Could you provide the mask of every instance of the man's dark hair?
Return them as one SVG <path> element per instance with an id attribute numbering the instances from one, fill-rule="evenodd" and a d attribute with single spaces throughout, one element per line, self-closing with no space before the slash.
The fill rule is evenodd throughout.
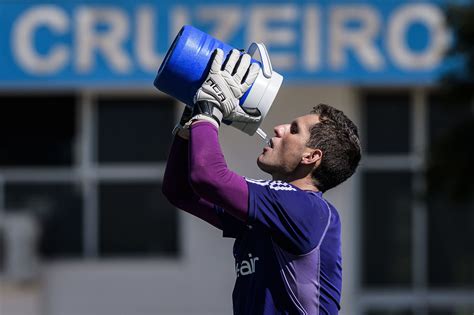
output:
<path id="1" fill-rule="evenodd" d="M 323 153 L 322 159 L 320 165 L 312 171 L 312 178 L 315 186 L 322 192 L 326 191 L 340 184 L 350 177 L 355 171 L 361 159 L 361 149 L 357 127 L 343 112 L 325 104 L 320 104 L 312 108 L 311 114 L 315 114 L 319 116 L 320 122 L 310 127 L 310 138 L 307 144 L 308 147 L 320 149 Z"/>

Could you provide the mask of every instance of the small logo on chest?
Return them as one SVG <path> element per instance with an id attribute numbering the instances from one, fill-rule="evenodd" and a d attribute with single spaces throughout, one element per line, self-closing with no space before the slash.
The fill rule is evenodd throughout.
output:
<path id="1" fill-rule="evenodd" d="M 247 260 L 243 260 L 239 262 L 236 262 L 235 267 L 235 269 L 237 277 L 241 276 L 245 276 L 256 272 L 256 264 L 259 259 L 258 257 L 252 257 L 251 253 L 248 254 L 249 259 Z"/>

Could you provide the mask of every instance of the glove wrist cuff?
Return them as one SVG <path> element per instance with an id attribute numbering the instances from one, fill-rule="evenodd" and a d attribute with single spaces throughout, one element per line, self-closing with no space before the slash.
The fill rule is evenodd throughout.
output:
<path id="1" fill-rule="evenodd" d="M 196 115 L 201 117 L 206 116 L 209 118 L 213 119 L 216 124 L 217 129 L 220 125 L 223 117 L 223 114 L 217 104 L 211 101 L 199 101 L 195 103 L 195 104 L 193 112 L 193 116 L 195 116 L 190 120 L 195 120 Z"/>
<path id="2" fill-rule="evenodd" d="M 172 132 L 173 136 L 177 136 L 176 135 L 184 139 L 189 139 L 189 130 L 186 125 L 187 124 L 181 125 L 179 122 L 174 128 Z"/>
<path id="3" fill-rule="evenodd" d="M 188 106 L 186 105 L 184 109 L 181 117 L 179 122 L 177 123 L 172 131 L 173 136 L 179 135 L 183 138 L 187 139 L 188 138 L 189 130 L 187 130 L 185 126 L 188 121 L 192 118 L 193 114 L 193 107 Z"/>
<path id="4" fill-rule="evenodd" d="M 209 122 L 214 125 L 218 130 L 219 126 L 219 125 L 215 119 L 203 114 L 199 114 L 195 116 L 186 124 L 187 131 L 190 127 L 192 123 L 193 123 L 196 121 L 205 121 Z"/>

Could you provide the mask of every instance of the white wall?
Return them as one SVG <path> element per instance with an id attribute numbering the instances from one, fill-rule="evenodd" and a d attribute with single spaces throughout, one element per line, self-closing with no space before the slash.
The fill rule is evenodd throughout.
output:
<path id="1" fill-rule="evenodd" d="M 123 315 L 231 314 L 231 298 L 234 276 L 232 249 L 233 240 L 221 238 L 219 231 L 184 213 L 180 215 L 183 251 L 183 259 L 178 261 L 166 260 L 137 260 L 123 261 L 111 260 L 62 262 L 48 265 L 43 270 L 42 313 L 46 315 Z M 273 125 L 290 121 L 297 116 L 307 114 L 313 106 L 321 102 L 327 103 L 343 110 L 357 123 L 359 119 L 357 101 L 354 90 L 350 88 L 302 86 L 282 89 L 272 109 L 263 124 L 263 129 L 271 135 Z M 343 227 L 343 266 L 344 270 L 343 287 L 343 314 L 356 314 L 350 306 L 354 305 L 356 272 L 356 251 L 357 197 L 356 178 L 344 184 L 326 196 L 340 211 Z M 258 169 L 255 161 L 262 148 L 262 141 L 257 137 L 250 137 L 232 128 L 226 127 L 221 130 L 221 143 L 229 166 L 242 175 L 254 178 L 269 178 Z"/>
<path id="2" fill-rule="evenodd" d="M 175 314 L 225 314 L 231 312 L 231 295 L 233 276 L 233 266 L 231 250 L 232 241 L 221 239 L 219 231 L 200 222 L 187 215 L 182 215 L 183 242 L 185 255 L 181 261 L 165 260 L 128 261 L 106 260 L 87 262 L 58 263 L 50 265 L 45 269 L 44 314 L 53 315 L 115 315 L 119 314 L 130 315 Z"/>

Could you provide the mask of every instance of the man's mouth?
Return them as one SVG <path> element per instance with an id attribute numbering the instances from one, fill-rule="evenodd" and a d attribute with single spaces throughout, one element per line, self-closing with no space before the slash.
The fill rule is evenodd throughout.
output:
<path id="1" fill-rule="evenodd" d="M 273 149 L 273 143 L 271 139 L 268 139 L 268 140 L 266 144 L 263 148 L 263 152 L 261 153 L 264 153 L 271 149 Z"/>
<path id="2" fill-rule="evenodd" d="M 272 148 L 273 150 L 273 143 L 272 139 L 269 139 L 266 144 L 265 148 Z"/>
<path id="3" fill-rule="evenodd" d="M 261 153 L 264 153 L 270 150 L 273 150 L 273 144 L 274 146 L 272 139 L 269 139 L 264 148 L 263 147 L 263 152 Z"/>

